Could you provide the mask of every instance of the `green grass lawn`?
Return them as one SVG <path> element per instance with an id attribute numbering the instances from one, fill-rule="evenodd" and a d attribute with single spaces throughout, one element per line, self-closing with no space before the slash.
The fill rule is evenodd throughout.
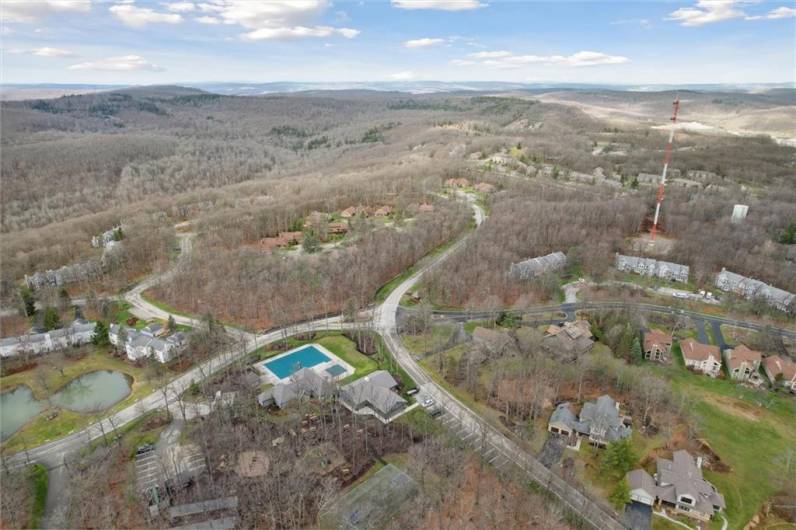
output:
<path id="1" fill-rule="evenodd" d="M 2 445 L 5 451 L 11 453 L 42 444 L 80 429 L 112 413 L 132 404 L 153 391 L 153 383 L 147 380 L 144 370 L 108 354 L 106 350 L 96 348 L 80 360 L 64 362 L 63 375 L 59 370 L 48 367 L 43 369 L 31 370 L 0 378 L 0 385 L 4 392 L 19 385 L 27 385 L 39 400 L 45 401 L 49 393 L 53 394 L 74 379 L 84 374 L 99 370 L 117 371 L 128 375 L 132 380 L 131 394 L 126 398 L 109 409 L 95 414 L 83 414 L 62 408 L 54 419 L 47 419 L 52 408 L 47 408 L 33 418 L 18 431 L 4 441 Z"/>
<path id="2" fill-rule="evenodd" d="M 431 351 L 435 351 L 445 345 L 451 337 L 456 329 L 454 325 L 448 324 L 432 325 L 430 329 L 423 333 L 415 335 L 407 334 L 402 335 L 403 342 L 407 349 L 414 354 L 422 354 Z"/>
<path id="3" fill-rule="evenodd" d="M 730 380 L 714 379 L 684 370 L 679 348 L 673 348 L 674 363 L 670 366 L 656 366 L 650 368 L 671 381 L 675 395 L 683 395 L 694 400 L 690 408 L 696 415 L 699 434 L 731 469 L 729 473 L 718 473 L 706 470 L 705 475 L 725 497 L 727 504 L 727 517 L 730 529 L 741 529 L 758 512 L 765 501 L 779 489 L 777 482 L 782 475 L 783 458 L 796 439 L 796 400 L 791 396 L 744 387 Z"/>
<path id="4" fill-rule="evenodd" d="M 30 469 L 31 474 L 30 477 L 32 493 L 31 513 L 28 522 L 28 527 L 32 529 L 38 529 L 45 514 L 45 508 L 48 489 L 48 471 L 42 464 L 33 464 Z"/>

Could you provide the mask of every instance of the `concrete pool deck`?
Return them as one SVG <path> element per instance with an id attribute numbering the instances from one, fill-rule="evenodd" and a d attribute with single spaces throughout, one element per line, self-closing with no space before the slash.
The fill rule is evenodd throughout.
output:
<path id="1" fill-rule="evenodd" d="M 329 359 L 309 367 L 303 366 L 300 368 L 307 368 L 331 381 L 337 381 L 355 374 L 355 369 L 349 364 L 323 346 L 317 343 L 309 343 L 257 362 L 252 366 L 262 375 L 266 382 L 273 384 L 286 383 L 290 381 L 293 372 L 285 377 L 280 377 L 265 365 L 293 355 L 297 352 L 310 347 L 314 348 Z"/>

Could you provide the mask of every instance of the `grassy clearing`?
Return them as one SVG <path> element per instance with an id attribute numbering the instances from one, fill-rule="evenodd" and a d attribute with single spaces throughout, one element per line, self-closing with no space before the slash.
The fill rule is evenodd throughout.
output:
<path id="1" fill-rule="evenodd" d="M 449 341 L 455 330 L 455 326 L 448 324 L 440 324 L 436 325 L 432 325 L 430 329 L 423 333 L 415 335 L 406 334 L 402 335 L 403 341 L 408 350 L 414 354 L 421 354 L 432 351 L 435 351 L 443 347 Z"/>
<path id="2" fill-rule="evenodd" d="M 28 522 L 29 528 L 34 529 L 39 528 L 45 513 L 46 502 L 48 491 L 48 471 L 42 464 L 32 464 L 30 471 L 30 478 L 32 494 L 31 512 Z"/>
<path id="3" fill-rule="evenodd" d="M 56 417 L 48 420 L 49 414 L 55 410 L 51 407 L 46 408 L 3 443 L 3 449 L 11 453 L 39 445 L 81 429 L 94 422 L 132 404 L 152 392 L 154 388 L 153 383 L 147 380 L 146 371 L 111 355 L 104 349 L 95 349 L 86 356 L 76 361 L 64 361 L 63 373 L 56 369 L 47 367 L 18 373 L 0 379 L 0 386 L 5 391 L 19 385 L 27 385 L 37 399 L 44 401 L 74 379 L 90 372 L 101 370 L 117 371 L 125 374 L 132 379 L 131 392 L 124 400 L 110 408 L 95 414 L 83 414 L 65 409 L 60 409 Z"/>
<path id="4" fill-rule="evenodd" d="M 714 379 L 684 370 L 679 346 L 673 349 L 674 364 L 670 366 L 655 366 L 650 369 L 670 380 L 676 395 L 684 395 L 693 401 L 692 410 L 696 415 L 700 435 L 732 470 L 727 473 L 718 473 L 706 470 L 705 475 L 725 497 L 728 506 L 726 515 L 730 529 L 740 529 L 758 512 L 765 501 L 779 490 L 778 482 L 782 477 L 784 458 L 796 438 L 796 401 L 792 396 L 744 387 L 730 380 Z"/>

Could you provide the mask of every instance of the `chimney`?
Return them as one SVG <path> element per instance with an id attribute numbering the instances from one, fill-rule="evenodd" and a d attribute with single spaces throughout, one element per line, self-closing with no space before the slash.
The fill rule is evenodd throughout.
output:
<path id="1" fill-rule="evenodd" d="M 700 456 L 698 456 L 696 460 L 696 465 L 698 469 L 701 469 L 703 461 L 702 457 Z"/>

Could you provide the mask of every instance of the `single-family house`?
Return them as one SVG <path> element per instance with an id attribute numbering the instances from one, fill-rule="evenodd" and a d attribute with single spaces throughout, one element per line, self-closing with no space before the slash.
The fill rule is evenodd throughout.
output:
<path id="1" fill-rule="evenodd" d="M 763 366 L 766 374 L 772 385 L 780 384 L 784 387 L 792 392 L 796 393 L 796 363 L 789 359 L 776 355 L 766 357 L 763 361 Z"/>
<path id="2" fill-rule="evenodd" d="M 563 269 L 567 262 L 566 255 L 562 252 L 558 251 L 547 255 L 529 259 L 516 263 L 511 264 L 509 272 L 511 276 L 521 280 L 528 280 L 543 274 L 556 271 Z"/>
<path id="3" fill-rule="evenodd" d="M 393 207 L 392 207 L 388 205 L 385 205 L 375 210 L 374 215 L 375 217 L 380 218 L 386 217 L 391 214 L 393 213 Z"/>
<path id="4" fill-rule="evenodd" d="M 422 213 L 426 213 L 435 211 L 434 210 L 434 205 L 429 203 L 424 202 L 418 206 L 418 211 Z"/>
<path id="5" fill-rule="evenodd" d="M 672 459 L 658 458 L 656 462 L 656 472 L 653 478 L 644 469 L 637 469 L 628 473 L 626 477 L 629 487 L 631 500 L 652 506 L 656 503 L 671 508 L 684 515 L 704 521 L 710 520 L 713 516 L 727 507 L 724 498 L 711 483 L 703 478 L 700 459 L 695 459 L 688 451 L 680 450 L 674 452 Z"/>
<path id="6" fill-rule="evenodd" d="M 593 335 L 591 331 L 589 322 L 585 320 L 579 320 L 572 322 L 565 322 L 562 326 L 552 325 L 548 327 L 542 340 L 542 347 L 547 351 L 562 360 L 569 361 L 573 360 L 578 356 L 588 352 L 594 345 Z"/>
<path id="7" fill-rule="evenodd" d="M 349 228 L 347 222 L 332 222 L 328 224 L 328 228 L 327 230 L 328 234 L 332 234 L 337 235 L 346 234 Z"/>
<path id="8" fill-rule="evenodd" d="M 691 338 L 679 341 L 680 347 L 686 367 L 692 368 L 712 377 L 718 377 L 721 371 L 721 356 L 718 347 L 713 345 L 705 345 Z"/>
<path id="9" fill-rule="evenodd" d="M 445 186 L 455 188 L 464 188 L 470 186 L 470 181 L 465 178 L 450 178 L 445 181 Z"/>
<path id="10" fill-rule="evenodd" d="M 116 347 L 123 347 L 128 358 L 132 361 L 137 361 L 144 358 L 154 357 L 159 363 L 167 363 L 173 358 L 175 353 L 187 345 L 187 337 L 185 333 L 181 332 L 174 333 L 167 337 L 164 337 L 166 331 L 161 324 L 153 323 L 140 330 L 119 325 L 114 323 L 109 326 L 109 341 Z"/>
<path id="11" fill-rule="evenodd" d="M 356 413 L 371 413 L 384 422 L 389 421 L 405 410 L 407 404 L 406 400 L 393 390 L 398 386 L 395 380 L 386 370 L 378 370 L 349 384 L 342 388 L 340 394 L 341 402 Z"/>
<path id="12" fill-rule="evenodd" d="M 637 274 L 660 278 L 672 281 L 687 282 L 690 270 L 689 266 L 648 258 L 616 254 L 615 261 L 615 266 L 617 270 L 624 272 L 631 272 Z"/>
<path id="13" fill-rule="evenodd" d="M 484 182 L 480 182 L 474 185 L 474 189 L 482 193 L 491 193 L 495 191 L 495 186 L 489 183 Z"/>
<path id="14" fill-rule="evenodd" d="M 660 179 L 660 174 L 639 173 L 636 178 L 639 184 L 650 184 L 650 185 L 659 183 Z"/>
<path id="15" fill-rule="evenodd" d="M 759 370 L 762 358 L 761 352 L 753 350 L 742 344 L 734 348 L 724 350 L 724 356 L 730 378 L 741 381 L 749 381 L 753 383 L 757 383 L 761 381 L 759 374 Z"/>
<path id="16" fill-rule="evenodd" d="M 570 445 L 576 445 L 578 435 L 587 437 L 590 443 L 598 447 L 604 447 L 609 444 L 628 437 L 632 434 L 631 422 L 629 418 L 621 414 L 619 404 L 610 395 L 603 395 L 593 402 L 585 403 L 577 420 L 569 403 L 562 403 L 558 405 L 552 415 L 548 424 L 548 432 L 568 436 Z"/>
<path id="17" fill-rule="evenodd" d="M 511 337 L 505 332 L 478 326 L 474 330 L 472 336 L 475 343 L 481 346 L 489 352 L 493 354 L 499 354 L 504 352 L 510 345 L 513 341 Z"/>
<path id="18" fill-rule="evenodd" d="M 305 398 L 325 398 L 334 395 L 335 389 L 334 385 L 330 379 L 316 372 L 310 368 L 302 368 L 294 373 L 288 381 L 278 383 L 271 388 L 258 395 L 258 403 L 262 406 L 268 406 L 273 404 L 280 408 L 284 407 L 294 400 Z"/>
<path id="19" fill-rule="evenodd" d="M 643 351 L 645 359 L 665 363 L 669 362 L 669 357 L 673 340 L 671 335 L 663 331 L 655 329 L 651 329 L 644 332 L 644 336 Z"/>

